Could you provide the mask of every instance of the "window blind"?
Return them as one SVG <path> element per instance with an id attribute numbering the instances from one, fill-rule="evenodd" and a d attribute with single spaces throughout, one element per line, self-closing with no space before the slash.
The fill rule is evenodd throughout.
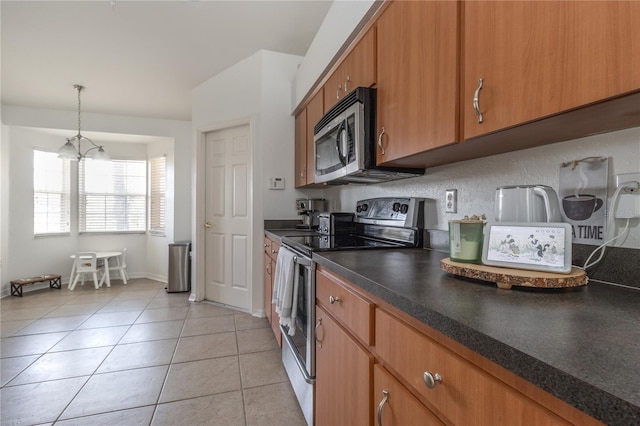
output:
<path id="1" fill-rule="evenodd" d="M 146 231 L 146 191 L 147 185 L 146 176 L 147 166 L 145 160 L 123 160 L 97 161 L 87 158 L 80 161 L 79 168 L 79 232 L 109 232 Z"/>
<path id="2" fill-rule="evenodd" d="M 34 150 L 33 163 L 33 184 L 34 200 L 33 209 L 34 235 L 47 234 L 68 233 L 70 229 L 70 171 L 69 162 L 58 158 L 56 153 Z"/>
<path id="3" fill-rule="evenodd" d="M 149 232 L 152 234 L 164 234 L 165 230 L 166 194 L 166 157 L 158 157 L 150 159 L 149 168 L 150 175 L 149 190 Z"/>

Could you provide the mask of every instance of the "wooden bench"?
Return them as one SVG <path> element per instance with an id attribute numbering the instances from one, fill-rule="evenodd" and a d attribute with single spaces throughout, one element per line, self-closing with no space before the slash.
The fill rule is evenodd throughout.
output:
<path id="1" fill-rule="evenodd" d="M 35 277 L 14 280 L 10 281 L 11 285 L 11 295 L 21 297 L 23 296 L 22 288 L 24 285 L 28 285 L 41 282 L 49 281 L 50 288 L 61 289 L 61 275 L 53 274 L 44 275 Z"/>

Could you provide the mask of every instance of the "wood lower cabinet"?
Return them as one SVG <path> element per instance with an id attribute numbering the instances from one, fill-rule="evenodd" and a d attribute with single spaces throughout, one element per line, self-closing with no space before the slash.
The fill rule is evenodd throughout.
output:
<path id="1" fill-rule="evenodd" d="M 448 424 L 467 425 L 489 425 L 508 424 L 513 426 L 520 425 L 553 425 L 570 424 L 505 384 L 460 357 L 450 350 L 425 336 L 383 311 L 377 308 L 375 317 L 376 321 L 376 345 L 375 350 L 380 359 L 396 371 L 399 377 L 403 380 L 428 403 L 430 408 L 435 412 Z M 425 375 L 434 378 L 429 387 L 426 382 Z"/>
<path id="2" fill-rule="evenodd" d="M 264 240 L 264 282 L 263 295 L 264 309 L 279 346 L 282 347 L 282 338 L 281 331 L 279 327 L 279 317 L 275 310 L 275 306 L 272 302 L 273 289 L 274 285 L 275 273 L 278 251 L 280 247 L 279 242 L 272 240 L 265 235 Z"/>
<path id="3" fill-rule="evenodd" d="M 263 304 L 265 313 L 270 324 L 272 317 L 271 309 L 272 305 L 273 283 L 273 277 L 272 260 L 270 256 L 266 252 L 264 255 L 264 275 L 263 298 Z"/>
<path id="4" fill-rule="evenodd" d="M 640 1 L 464 1 L 464 74 L 461 104 L 464 117 L 464 139 L 471 138 L 542 118 L 640 89 L 640 33 L 637 28 L 640 17 Z M 481 124 L 473 106 L 474 95 L 479 86 L 478 79 L 483 79 L 482 88 L 479 92 L 479 108 L 483 115 Z"/>
<path id="5" fill-rule="evenodd" d="M 452 1 L 392 1 L 377 21 L 377 129 L 380 145 L 377 152 L 378 165 L 421 167 L 411 155 L 458 142 L 458 86 L 459 78 L 458 55 L 460 35 L 458 30 L 460 2 Z"/>
<path id="6" fill-rule="evenodd" d="M 368 425 L 372 424 L 371 391 L 373 357 L 366 349 L 359 344 L 320 306 L 316 306 L 316 320 L 318 325 L 316 329 L 316 369 L 315 400 L 315 425 L 320 426 L 357 425 Z"/>
<path id="7" fill-rule="evenodd" d="M 434 424 L 487 426 L 502 425 L 601 425 L 598 421 L 483 357 L 392 307 L 322 266 L 318 266 L 316 272 L 317 295 L 316 300 L 317 325 L 316 358 L 316 425 L 369 425 L 377 421 L 378 410 L 386 389 L 388 397 L 381 411 L 382 426 L 397 425 L 429 425 Z M 374 332 L 370 342 L 365 342 L 369 330 Z M 369 309 L 374 309 L 374 318 L 369 317 Z M 362 412 L 368 408 L 370 413 L 366 416 Z"/>
<path id="8" fill-rule="evenodd" d="M 366 345 L 373 345 L 373 321 L 374 305 L 370 302 L 347 288 L 344 281 L 334 274 L 324 269 L 319 269 L 316 273 L 316 296 L 318 303 L 323 305 L 324 308 L 349 329 L 351 333 L 359 339 Z"/>
<path id="9" fill-rule="evenodd" d="M 378 363 L 374 367 L 374 404 L 377 426 L 394 426 L 417 425 L 427 426 L 434 425 L 444 425 L 439 419 L 421 403 L 399 382 Z"/>

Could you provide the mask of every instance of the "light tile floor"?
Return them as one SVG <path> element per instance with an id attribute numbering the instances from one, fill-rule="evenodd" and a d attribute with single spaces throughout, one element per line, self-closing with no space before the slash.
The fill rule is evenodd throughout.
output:
<path id="1" fill-rule="evenodd" d="M 0 352 L 1 382 L 0 425 L 266 425 L 306 425 L 281 361 L 281 354 L 267 320 L 206 303 L 190 303 L 186 293 L 166 294 L 163 283 L 145 279 L 133 279 L 125 286 L 117 279 L 110 288 L 95 290 L 92 285 L 78 286 L 74 291 L 46 289 L 25 293 L 24 297 L 6 297 L 0 301 Z"/>

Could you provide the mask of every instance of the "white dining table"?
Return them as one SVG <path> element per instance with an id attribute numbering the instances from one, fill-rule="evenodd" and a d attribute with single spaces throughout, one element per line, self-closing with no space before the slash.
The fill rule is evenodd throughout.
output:
<path id="1" fill-rule="evenodd" d="M 109 265 L 108 263 L 110 258 L 115 257 L 122 255 L 122 252 L 116 251 L 111 251 L 109 252 L 96 252 L 96 259 L 100 260 L 101 258 L 104 262 L 105 268 L 104 275 L 104 280 L 109 288 L 111 284 L 110 282 Z M 69 283 L 73 282 L 74 277 L 75 273 L 75 267 L 76 263 L 75 261 L 76 255 L 74 254 L 69 257 L 74 260 L 71 271 Z"/>

